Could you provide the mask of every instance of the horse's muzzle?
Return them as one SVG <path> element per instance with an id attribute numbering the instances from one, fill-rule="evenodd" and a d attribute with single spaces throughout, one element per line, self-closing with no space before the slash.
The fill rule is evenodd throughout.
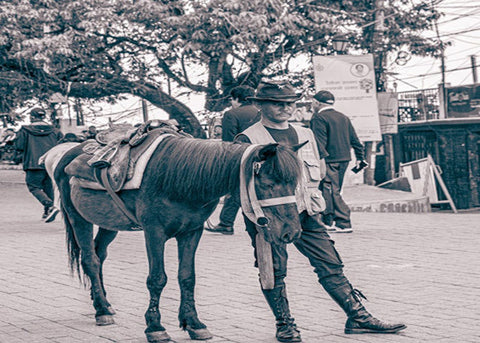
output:
<path id="1" fill-rule="evenodd" d="M 300 229 L 299 231 L 293 231 L 284 233 L 281 238 L 280 237 L 282 243 L 287 243 L 285 244 L 291 243 L 298 239 L 300 237 L 301 233 Z"/>

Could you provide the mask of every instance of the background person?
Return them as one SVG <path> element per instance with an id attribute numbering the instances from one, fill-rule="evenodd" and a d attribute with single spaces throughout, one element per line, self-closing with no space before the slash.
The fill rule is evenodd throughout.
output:
<path id="1" fill-rule="evenodd" d="M 324 198 L 326 202 L 326 209 L 323 214 L 323 221 L 328 227 L 329 231 L 349 233 L 353 231 L 350 216 L 350 209 L 341 196 L 341 191 L 343 184 L 345 173 L 351 159 L 351 150 L 353 147 L 357 162 L 357 167 L 364 159 L 364 148 L 358 137 L 350 120 L 347 116 L 333 109 L 335 101 L 333 94 L 328 91 L 322 90 L 315 94 L 313 98 L 314 113 L 310 122 L 310 126 L 315 135 L 318 146 L 325 150 L 329 154 L 325 158 L 327 169 L 326 177 L 322 181 L 320 186 Z"/>
<path id="2" fill-rule="evenodd" d="M 259 120 L 258 109 L 251 102 L 248 98 L 254 96 L 254 89 L 248 86 L 239 86 L 232 89 L 231 93 L 232 101 L 232 109 L 225 112 L 222 121 L 222 140 L 229 142 L 233 141 L 235 136 L 254 123 Z M 220 223 L 214 227 L 208 219 L 204 228 L 208 231 L 230 235 L 234 233 L 234 222 L 240 206 L 239 201 L 238 194 L 230 194 L 225 196 L 223 206 L 220 215 Z"/>
<path id="3" fill-rule="evenodd" d="M 319 216 L 322 207 L 306 200 L 318 190 L 318 185 L 325 172 L 320 156 L 313 132 L 309 129 L 298 126 L 293 126 L 288 123 L 294 109 L 294 103 L 298 98 L 292 86 L 287 82 L 264 82 L 259 85 L 254 101 L 260 110 L 261 120 L 238 135 L 236 141 L 258 144 L 266 144 L 276 142 L 285 145 L 294 146 L 307 141 L 297 152 L 299 157 L 303 162 L 304 171 L 296 195 L 302 232 L 300 237 L 293 244 L 309 260 L 323 288 L 344 311 L 348 317 L 345 327 L 345 333 L 350 334 L 375 333 L 395 333 L 406 328 L 405 324 L 387 324 L 373 317 L 365 308 L 359 299 L 364 295 L 352 286 L 343 272 L 343 263 Z M 288 257 L 286 244 L 271 244 L 275 280 L 274 289 L 262 291 L 276 319 L 276 339 L 281 342 L 301 342 L 301 335 L 290 312 L 284 279 L 287 274 L 287 265 Z M 257 230 L 254 223 L 244 216 L 247 231 L 251 239 L 257 258 L 256 239 Z"/>
<path id="4" fill-rule="evenodd" d="M 44 207 L 44 211 L 42 217 L 47 223 L 53 220 L 60 210 L 53 206 L 53 201 L 54 195 L 52 183 L 46 171 L 44 166 L 39 164 L 39 158 L 52 147 L 58 144 L 63 136 L 61 132 L 45 121 L 46 113 L 42 108 L 35 108 L 30 111 L 31 125 L 23 125 L 17 134 L 15 146 L 18 151 L 22 153 L 23 157 L 23 168 L 26 174 L 26 182 L 28 189 L 33 195 Z"/>

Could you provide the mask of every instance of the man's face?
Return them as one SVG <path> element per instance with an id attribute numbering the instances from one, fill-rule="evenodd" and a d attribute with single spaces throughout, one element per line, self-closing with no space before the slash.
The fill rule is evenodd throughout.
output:
<path id="1" fill-rule="evenodd" d="M 282 102 L 266 101 L 262 101 L 257 103 L 260 108 L 263 116 L 270 121 L 276 123 L 280 123 L 288 121 L 291 117 L 293 113 L 295 104 L 294 103 Z"/>
<path id="2" fill-rule="evenodd" d="M 232 97 L 231 102 L 232 109 L 233 108 L 238 108 L 241 104 L 241 102 L 236 98 Z"/>

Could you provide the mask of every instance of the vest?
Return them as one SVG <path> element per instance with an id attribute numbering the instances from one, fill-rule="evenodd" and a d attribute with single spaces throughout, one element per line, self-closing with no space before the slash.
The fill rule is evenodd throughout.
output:
<path id="1" fill-rule="evenodd" d="M 294 125 L 292 125 L 296 132 L 300 143 L 308 141 L 303 147 L 298 150 L 298 156 L 303 165 L 301 179 L 297 187 L 295 194 L 297 201 L 297 206 L 300 213 L 307 209 L 308 214 L 312 216 L 316 215 L 325 210 L 326 206 L 321 192 L 318 188 L 321 180 L 326 176 L 326 166 L 324 160 L 321 161 L 314 134 L 310 129 Z M 277 143 L 260 121 L 241 132 L 254 144 L 260 144 Z"/>

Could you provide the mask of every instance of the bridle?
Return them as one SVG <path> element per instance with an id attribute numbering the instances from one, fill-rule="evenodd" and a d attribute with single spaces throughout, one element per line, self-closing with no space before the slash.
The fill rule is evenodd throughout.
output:
<path id="1" fill-rule="evenodd" d="M 266 236 L 270 236 L 269 220 L 265 215 L 262 208 L 296 203 L 296 199 L 295 195 L 270 198 L 259 200 L 255 190 L 255 177 L 259 172 L 264 162 L 253 162 L 253 163 L 251 176 L 247 186 L 246 165 L 249 158 L 254 149 L 260 145 L 257 144 L 251 144 L 244 152 L 241 159 L 240 170 L 240 195 L 242 211 L 250 221 L 254 223 L 259 231 L 261 230 Z"/>

